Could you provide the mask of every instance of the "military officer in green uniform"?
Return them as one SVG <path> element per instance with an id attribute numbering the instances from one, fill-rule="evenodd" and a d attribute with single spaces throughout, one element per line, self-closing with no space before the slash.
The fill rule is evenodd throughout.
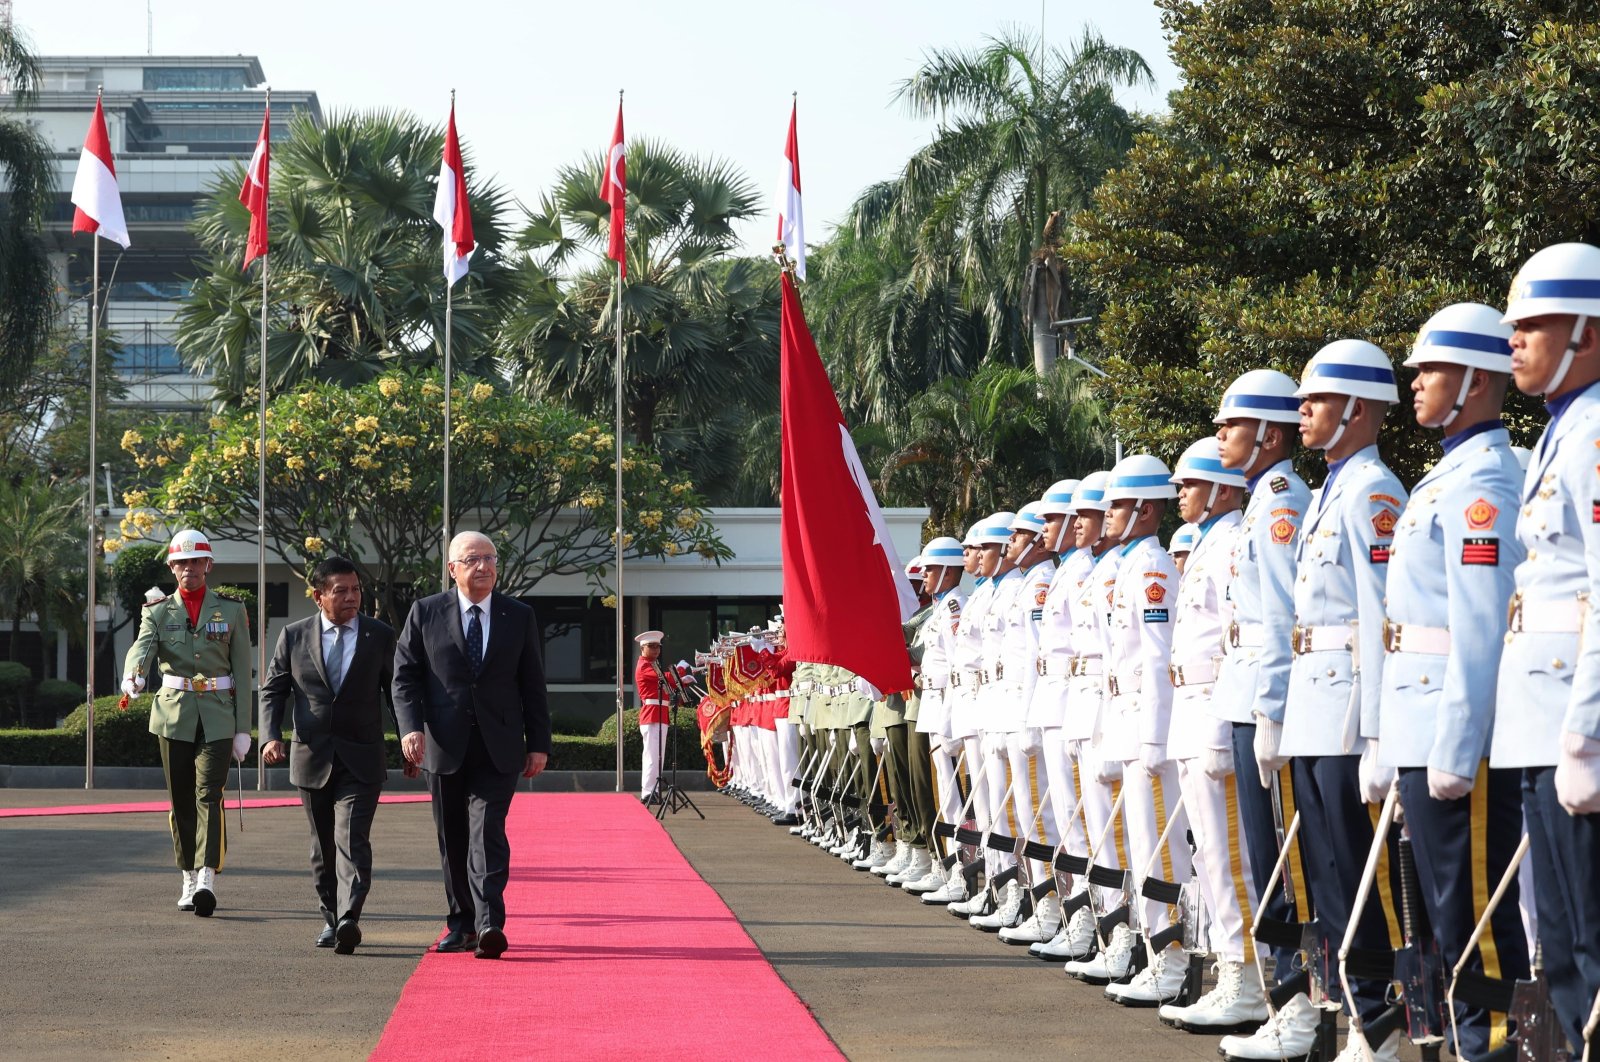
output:
<path id="1" fill-rule="evenodd" d="M 251 746 L 251 642 L 244 605 L 217 595 L 205 585 L 213 560 L 208 537 L 196 530 L 181 530 L 170 542 L 167 562 L 177 581 L 177 594 L 143 608 L 138 636 L 127 654 L 122 688 L 131 698 L 151 686 L 155 697 L 149 730 L 158 737 L 171 807 L 170 822 L 177 865 L 183 878 L 178 907 L 208 918 L 216 907 L 215 873 L 224 865 L 225 841 L 223 801 L 229 757 L 242 761 Z"/>

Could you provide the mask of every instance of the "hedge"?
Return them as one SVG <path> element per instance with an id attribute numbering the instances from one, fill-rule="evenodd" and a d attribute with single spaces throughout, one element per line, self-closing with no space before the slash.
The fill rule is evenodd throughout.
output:
<path id="1" fill-rule="evenodd" d="M 117 696 L 96 699 L 95 761 L 98 766 L 160 767 L 159 746 L 149 732 L 150 698 L 141 697 L 125 711 L 117 710 Z M 85 757 L 86 709 L 82 704 L 68 716 L 62 728 L 45 730 L 0 729 L 0 764 L 40 766 L 81 766 Z M 615 718 L 608 719 L 599 736 L 553 735 L 550 770 L 615 770 Z M 702 772 L 706 767 L 689 709 L 680 710 L 678 733 L 681 771 Z M 641 760 L 642 746 L 636 711 L 628 713 L 624 745 L 626 766 L 636 770 Z M 398 743 L 391 734 L 388 749 L 389 767 L 397 770 L 403 765 Z M 254 745 L 245 765 L 254 765 L 257 750 Z"/>

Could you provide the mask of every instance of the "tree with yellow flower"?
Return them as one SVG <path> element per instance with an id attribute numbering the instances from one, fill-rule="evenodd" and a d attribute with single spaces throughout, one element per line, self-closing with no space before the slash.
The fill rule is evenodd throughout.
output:
<path id="1" fill-rule="evenodd" d="M 270 547 L 283 562 L 306 570 L 329 552 L 354 560 L 383 617 L 399 622 L 413 595 L 433 587 L 439 568 L 443 444 L 441 375 L 392 373 L 352 388 L 317 383 L 280 396 L 268 406 L 266 523 Z M 603 428 L 560 406 L 527 401 L 483 381 L 457 376 L 454 396 L 451 527 L 481 529 L 495 541 L 500 557 L 500 585 L 509 594 L 526 593 L 545 575 L 586 574 L 597 590 L 603 588 L 613 554 L 613 436 Z M 258 423 L 254 409 L 222 415 L 206 432 L 129 432 L 122 442 L 142 470 L 165 470 L 162 485 L 145 499 L 168 523 L 204 526 L 217 538 L 254 539 Z M 670 556 L 692 552 L 714 561 L 731 555 L 706 517 L 703 500 L 685 476 L 664 473 L 659 455 L 637 446 L 624 450 L 625 532 L 628 556 Z M 142 529 L 135 517 L 123 524 L 124 539 L 136 539 Z"/>

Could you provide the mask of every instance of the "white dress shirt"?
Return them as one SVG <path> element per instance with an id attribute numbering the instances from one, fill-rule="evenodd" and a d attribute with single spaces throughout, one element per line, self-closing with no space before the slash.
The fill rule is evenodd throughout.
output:
<path id="1" fill-rule="evenodd" d="M 457 586 L 456 591 L 464 641 L 470 619 L 468 611 L 475 603 L 480 610 L 479 620 L 482 630 L 482 652 L 486 658 L 490 629 L 490 610 L 489 605 L 493 594 L 486 595 L 480 602 L 473 603 Z"/>

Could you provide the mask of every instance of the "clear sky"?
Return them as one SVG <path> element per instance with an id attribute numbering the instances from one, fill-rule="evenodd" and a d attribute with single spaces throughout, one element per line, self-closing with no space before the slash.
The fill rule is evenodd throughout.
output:
<path id="1" fill-rule="evenodd" d="M 401 108 L 443 124 L 451 87 L 458 91 L 458 129 L 476 164 L 523 202 L 535 205 L 559 167 L 603 147 L 611 132 L 618 88 L 625 88 L 628 135 L 660 138 L 683 150 L 728 158 L 746 171 L 768 201 L 775 198 L 791 92 L 799 92 L 799 129 L 809 243 L 820 241 L 862 188 L 893 173 L 929 135 L 929 125 L 910 118 L 891 99 L 896 83 L 911 74 L 929 48 L 970 47 L 1007 27 L 1043 28 L 1050 43 L 1065 45 L 1091 23 L 1107 40 L 1140 50 L 1157 75 L 1156 91 L 1124 93 L 1127 106 L 1158 111 L 1178 81 L 1152 0 L 1094 4 L 1061 0 L 806 0 L 788 3 L 726 0 L 612 0 L 601 2 L 275 0 L 259 5 L 226 0 L 152 0 L 154 54 L 256 54 L 273 87 L 316 90 L 325 111 Z M 139 55 L 147 52 L 146 4 L 140 0 L 13 0 L 14 22 L 41 55 Z M 774 222 L 765 218 L 745 236 L 750 249 L 766 250 Z"/>

